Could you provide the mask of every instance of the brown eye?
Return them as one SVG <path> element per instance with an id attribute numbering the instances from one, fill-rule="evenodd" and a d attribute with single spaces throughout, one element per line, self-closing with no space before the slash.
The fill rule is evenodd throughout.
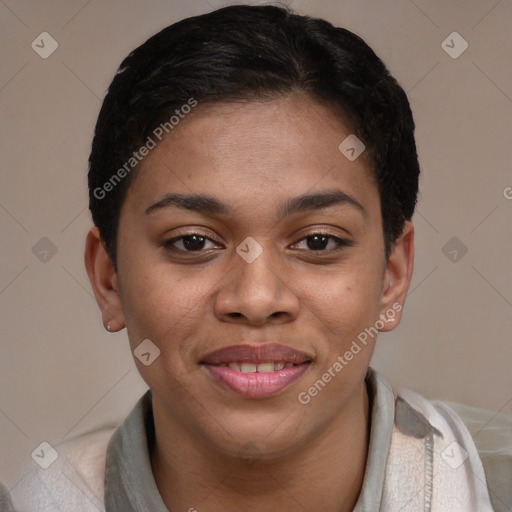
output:
<path id="1" fill-rule="evenodd" d="M 175 250 L 187 252 L 195 252 L 204 250 L 207 242 L 215 243 L 208 238 L 198 233 L 188 234 L 173 238 L 169 240 L 165 241 L 163 245 L 167 248 L 171 250 Z M 175 244 L 180 243 L 181 247 Z"/>
<path id="2" fill-rule="evenodd" d="M 347 241 L 335 236 L 331 235 L 327 233 L 314 233 L 301 239 L 297 244 L 306 241 L 306 249 L 309 249 L 311 251 L 326 252 L 330 252 L 338 250 L 345 246 L 349 245 Z"/>

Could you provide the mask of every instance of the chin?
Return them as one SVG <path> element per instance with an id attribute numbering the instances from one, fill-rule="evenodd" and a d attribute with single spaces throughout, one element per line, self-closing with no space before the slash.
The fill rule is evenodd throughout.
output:
<path id="1" fill-rule="evenodd" d="M 291 425 L 292 417 L 284 415 L 265 415 L 264 419 L 260 412 L 259 419 L 255 414 L 248 417 L 247 413 L 235 414 L 221 424 L 227 429 L 225 430 L 221 428 L 202 437 L 209 439 L 216 449 L 232 457 L 256 459 L 274 459 L 293 452 L 301 444 L 299 429 Z M 304 421 L 299 421 L 304 427 Z"/>

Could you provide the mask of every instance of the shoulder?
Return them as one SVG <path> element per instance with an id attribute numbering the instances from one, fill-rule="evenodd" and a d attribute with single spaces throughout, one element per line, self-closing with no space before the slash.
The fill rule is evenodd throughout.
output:
<path id="1" fill-rule="evenodd" d="M 496 512 L 512 510 L 512 417 L 501 413 L 455 403 L 447 402 L 444 405 L 454 411 L 464 423 L 472 437 L 483 465 L 488 483 L 490 493 Z"/>
<path id="2" fill-rule="evenodd" d="M 31 467 L 22 481 L 18 483 L 11 492 L 11 496 L 15 510 L 22 512 L 56 512 L 61 510 L 68 512 L 85 512 L 90 510 L 96 512 L 104 510 L 104 483 L 107 448 L 111 437 L 118 426 L 107 426 L 66 441 L 51 448 L 56 452 L 51 452 L 56 459 L 50 466 L 45 469 L 38 467 Z"/>
<path id="3" fill-rule="evenodd" d="M 12 503 L 10 497 L 6 488 L 0 482 L 0 511 L 5 512 L 14 512 L 14 509 L 12 507 Z"/>
<path id="4" fill-rule="evenodd" d="M 464 447 L 463 439 L 471 440 L 482 464 L 489 493 L 495 512 L 509 512 L 512 508 L 512 417 L 496 412 L 460 404 L 435 400 L 430 400 L 412 391 L 402 389 L 397 393 L 412 407 L 423 414 L 433 426 L 442 431 L 446 431 L 447 427 L 459 443 Z"/>

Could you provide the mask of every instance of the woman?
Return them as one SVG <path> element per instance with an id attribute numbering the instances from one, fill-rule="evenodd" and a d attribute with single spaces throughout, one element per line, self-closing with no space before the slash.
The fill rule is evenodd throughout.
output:
<path id="1" fill-rule="evenodd" d="M 232 6 L 173 24 L 146 41 L 122 62 L 101 108 L 90 157 L 89 188 L 93 226 L 86 239 L 85 264 L 107 330 L 114 333 L 126 327 L 135 363 L 150 388 L 118 429 L 98 432 L 62 446 L 58 464 L 29 483 L 45 511 L 55 499 L 67 510 L 148 511 L 314 510 L 331 511 L 506 511 L 512 502 L 510 492 L 494 489 L 511 480 L 510 459 L 491 459 L 466 428 L 470 416 L 406 390 L 396 390 L 369 366 L 378 333 L 392 330 L 399 324 L 413 270 L 414 230 L 411 220 L 417 199 L 419 171 L 412 114 L 405 93 L 371 49 L 350 31 L 276 7 Z M 511 436 L 491 439 L 491 446 L 510 450 Z M 474 417 L 485 418 L 485 412 L 469 410 Z M 503 418 L 505 434 L 511 421 Z"/>

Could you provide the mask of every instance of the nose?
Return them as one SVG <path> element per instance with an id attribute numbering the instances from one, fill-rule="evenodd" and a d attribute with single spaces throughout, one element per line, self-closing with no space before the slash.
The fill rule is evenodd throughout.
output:
<path id="1" fill-rule="evenodd" d="M 215 297 L 214 312 L 218 319 L 224 322 L 238 323 L 248 325 L 259 326 L 269 323 L 285 323 L 294 320 L 297 316 L 300 306 L 300 302 L 290 283 L 291 274 L 287 272 L 284 265 L 279 263 L 270 248 L 263 250 L 262 254 L 256 259 L 250 263 L 235 255 L 239 260 L 234 263 L 234 267 L 225 277 Z"/>

